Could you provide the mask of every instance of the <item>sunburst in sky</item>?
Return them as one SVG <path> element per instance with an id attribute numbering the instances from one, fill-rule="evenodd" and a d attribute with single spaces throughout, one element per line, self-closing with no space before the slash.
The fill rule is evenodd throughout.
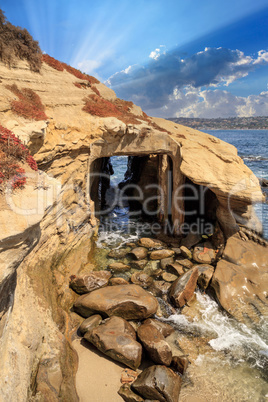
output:
<path id="1" fill-rule="evenodd" d="M 135 102 L 151 115 L 167 117 L 175 116 L 204 117 L 222 117 L 252 115 L 268 115 L 268 94 L 267 90 L 268 76 L 268 0 L 228 0 L 224 2 L 217 0 L 95 0 L 14 0 L 1 0 L 0 5 L 10 23 L 26 28 L 39 43 L 42 50 L 52 56 L 97 77 L 115 90 L 118 96 Z"/>

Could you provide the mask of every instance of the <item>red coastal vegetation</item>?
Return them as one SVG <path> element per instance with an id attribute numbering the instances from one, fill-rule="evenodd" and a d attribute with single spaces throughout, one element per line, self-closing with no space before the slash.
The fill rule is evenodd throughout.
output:
<path id="1" fill-rule="evenodd" d="M 37 171 L 38 169 L 37 164 L 33 157 L 31 156 L 28 148 L 9 130 L 0 125 L 0 189 L 8 183 L 10 183 L 12 189 L 21 188 L 26 184 L 25 170 L 21 167 L 19 163 L 27 163 L 33 171 Z"/>
<path id="2" fill-rule="evenodd" d="M 39 120 L 44 120 L 48 119 L 44 111 L 45 108 L 41 101 L 40 97 L 31 89 L 27 88 L 19 89 L 16 84 L 6 86 L 7 90 L 8 89 L 17 96 L 20 100 L 13 100 L 11 103 L 11 108 L 13 112 L 23 117 L 28 119 Z"/>

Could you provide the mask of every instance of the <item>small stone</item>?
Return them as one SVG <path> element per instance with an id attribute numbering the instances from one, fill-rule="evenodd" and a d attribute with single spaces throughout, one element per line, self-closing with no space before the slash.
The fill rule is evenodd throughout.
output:
<path id="1" fill-rule="evenodd" d="M 122 384 L 129 383 L 129 384 L 131 383 L 137 378 L 138 374 L 136 371 L 127 368 L 123 370 L 121 374 L 121 382 Z"/>
<path id="2" fill-rule="evenodd" d="M 123 278 L 117 277 L 119 278 L 111 278 L 109 281 L 109 285 L 113 286 L 120 285 L 129 285 L 129 282 Z"/>
<path id="3" fill-rule="evenodd" d="M 143 247 L 145 247 L 149 249 L 160 249 L 166 247 L 166 244 L 160 240 L 148 238 L 141 238 L 140 240 L 139 238 L 138 244 Z"/>
<path id="4" fill-rule="evenodd" d="M 84 320 L 80 326 L 78 330 L 83 336 L 85 333 L 90 331 L 98 326 L 102 321 L 102 317 L 99 315 L 94 315 Z"/>
<path id="5" fill-rule="evenodd" d="M 204 242 L 206 243 L 195 246 L 193 254 L 193 259 L 197 262 L 203 264 L 210 264 L 215 261 L 216 257 L 216 250 L 214 250 L 212 244 L 209 242 Z"/>
<path id="6" fill-rule="evenodd" d="M 126 243 L 126 246 L 131 248 L 135 248 L 136 246 L 137 245 L 133 242 L 130 242 Z"/>
<path id="7" fill-rule="evenodd" d="M 109 259 L 110 258 L 117 259 L 122 259 L 126 257 L 129 251 L 130 250 L 124 249 L 113 249 L 115 250 L 111 250 L 108 254 Z"/>
<path id="8" fill-rule="evenodd" d="M 178 280 L 178 276 L 167 272 L 163 272 L 162 275 L 162 279 L 167 282 L 174 282 L 177 278 Z"/>
<path id="9" fill-rule="evenodd" d="M 142 260 L 132 261 L 130 264 L 132 268 L 142 270 L 144 269 L 148 262 L 147 258 Z"/>
<path id="10" fill-rule="evenodd" d="M 130 266 L 127 265 L 123 263 L 117 262 L 115 263 L 113 263 L 108 266 L 109 269 L 114 272 L 124 272 L 130 270 Z"/>
<path id="11" fill-rule="evenodd" d="M 160 264 L 160 265 L 162 269 L 166 269 L 166 267 L 168 264 L 172 264 L 174 261 L 174 257 L 169 257 L 167 258 L 161 259 Z"/>
<path id="12" fill-rule="evenodd" d="M 135 393 L 134 392 L 131 388 L 130 384 L 126 383 L 124 383 L 120 388 L 118 392 L 118 393 L 122 398 L 125 402 L 144 402 L 144 399 L 140 396 Z"/>
<path id="13" fill-rule="evenodd" d="M 181 246 L 180 248 L 181 252 L 181 255 L 186 258 L 190 260 L 192 259 L 192 254 L 190 250 L 186 247 L 185 246 Z"/>
<path id="14" fill-rule="evenodd" d="M 194 265 L 190 260 L 186 259 L 177 259 L 175 262 L 179 264 L 188 269 L 191 269 Z"/>
<path id="15" fill-rule="evenodd" d="M 168 264 L 166 268 L 167 268 L 167 270 L 176 275 L 179 276 L 183 275 L 185 271 L 182 265 L 176 262 L 172 264 Z"/>
<path id="16" fill-rule="evenodd" d="M 181 249 L 178 247 L 172 247 L 172 249 L 175 253 L 175 255 L 181 255 Z"/>
<path id="17" fill-rule="evenodd" d="M 148 252 L 147 248 L 143 247 L 137 247 L 133 249 L 132 249 L 130 253 L 129 254 L 138 260 L 142 260 L 146 259 Z"/>
<path id="18" fill-rule="evenodd" d="M 145 273 L 141 272 L 135 272 L 131 277 L 131 282 L 144 288 L 148 288 L 153 283 L 153 279 Z"/>
<path id="19" fill-rule="evenodd" d="M 161 250 L 156 250 L 151 252 L 150 257 L 153 260 L 160 260 L 166 258 L 171 257 L 176 253 L 172 250 L 165 249 Z"/>

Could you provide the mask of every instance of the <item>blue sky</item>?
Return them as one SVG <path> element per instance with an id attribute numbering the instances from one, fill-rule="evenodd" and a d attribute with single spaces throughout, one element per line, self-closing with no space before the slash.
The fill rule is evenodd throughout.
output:
<path id="1" fill-rule="evenodd" d="M 39 43 L 42 50 L 50 55 L 98 78 L 113 88 L 119 97 L 130 100 L 139 105 L 150 115 L 165 117 L 179 116 L 192 117 L 222 117 L 268 115 L 268 0 L 201 0 L 79 0 L 0 0 L 0 6 L 11 23 L 26 28 Z"/>

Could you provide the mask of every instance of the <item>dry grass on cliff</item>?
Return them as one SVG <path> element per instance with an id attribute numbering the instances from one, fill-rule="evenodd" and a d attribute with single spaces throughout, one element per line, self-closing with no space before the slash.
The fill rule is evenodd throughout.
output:
<path id="1" fill-rule="evenodd" d="M 41 67 L 41 50 L 37 41 L 35 41 L 27 30 L 13 25 L 7 21 L 5 16 L 2 10 L 0 8 L 0 60 L 6 64 L 10 67 L 15 64 L 17 59 L 23 60 L 27 61 L 32 71 L 39 72 Z"/>
<path id="2" fill-rule="evenodd" d="M 19 89 L 16 84 L 11 85 L 7 85 L 6 88 L 8 89 L 18 97 L 18 100 L 11 101 L 11 108 L 13 112 L 27 119 L 40 120 L 46 120 L 47 118 L 45 112 L 45 108 L 41 101 L 40 97 L 31 89 L 27 88 Z"/>

